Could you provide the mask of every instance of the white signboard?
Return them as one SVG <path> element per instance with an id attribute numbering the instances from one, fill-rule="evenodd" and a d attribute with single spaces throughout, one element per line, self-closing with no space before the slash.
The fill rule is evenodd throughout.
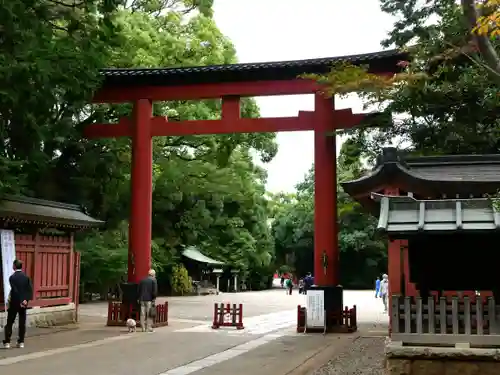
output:
<path id="1" fill-rule="evenodd" d="M 306 309 L 306 327 L 324 327 L 325 323 L 324 295 L 324 290 L 307 290 Z"/>
<path id="2" fill-rule="evenodd" d="M 9 279 L 13 272 L 13 263 L 16 258 L 15 245 L 15 240 L 14 231 L 10 230 L 0 230 L 0 242 L 1 250 L 2 266 L 3 280 L 4 300 L 6 305 L 10 291 L 10 286 Z"/>

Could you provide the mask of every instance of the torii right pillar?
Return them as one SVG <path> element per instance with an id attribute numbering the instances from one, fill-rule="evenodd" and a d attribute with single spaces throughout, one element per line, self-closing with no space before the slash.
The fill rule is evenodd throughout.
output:
<path id="1" fill-rule="evenodd" d="M 343 124 L 337 124 L 334 99 L 326 97 L 319 92 L 315 96 L 315 104 L 314 119 L 315 123 L 314 140 L 314 166 L 315 180 L 314 211 L 314 286 L 312 289 L 324 290 L 324 304 L 328 315 L 334 315 L 341 314 L 343 309 L 343 291 L 339 283 L 339 256 L 337 210 L 336 169 L 336 139 L 335 128 L 341 128 Z M 333 325 L 342 324 L 338 321 L 330 323 Z"/>

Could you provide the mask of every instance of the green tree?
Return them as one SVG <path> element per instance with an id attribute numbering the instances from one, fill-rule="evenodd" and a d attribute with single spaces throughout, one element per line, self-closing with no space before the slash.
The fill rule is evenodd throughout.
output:
<path id="1" fill-rule="evenodd" d="M 370 287 L 375 277 L 386 270 L 387 263 L 386 242 L 376 234 L 376 219 L 363 211 L 361 206 L 350 198 L 340 187 L 339 182 L 359 177 L 359 158 L 355 161 L 338 164 L 337 202 L 339 227 L 340 267 L 341 284 L 348 288 L 363 288 Z M 289 265 L 300 275 L 313 271 L 314 233 L 314 182 L 313 169 L 311 169 L 302 182 L 297 185 L 297 192 L 295 200 L 287 202 L 275 219 L 273 226 L 277 259 L 283 262 L 287 259 L 292 261 Z M 344 145 L 340 160 L 347 160 L 353 155 L 345 154 L 346 150 L 352 150 L 352 143 L 350 147 Z"/>
<path id="2" fill-rule="evenodd" d="M 438 0 L 426 2 L 391 0 L 381 0 L 381 9 L 398 19 L 388 37 L 382 44 L 386 47 L 397 47 L 410 52 L 409 61 L 404 61 L 400 64 L 404 71 L 391 78 L 376 77 L 367 73 L 362 67 L 344 67 L 324 77 L 316 77 L 329 85 L 333 94 L 358 90 L 369 103 L 378 105 L 380 110 L 393 117 L 393 122 L 354 130 L 351 134 L 355 142 L 363 147 L 364 154 L 373 157 L 380 152 L 382 146 L 392 143 L 404 145 L 417 154 L 497 153 L 499 149 L 499 118 L 495 115 L 499 107 L 498 85 L 488 73 L 487 64 L 471 37 L 469 24 L 464 17 L 462 7 L 452 0 Z M 488 43 L 498 52 L 500 41 L 496 38 Z"/>
<path id="3" fill-rule="evenodd" d="M 82 127 L 92 122 L 112 122 L 131 113 L 130 105 L 109 105 L 91 106 L 87 104 L 99 81 L 98 69 L 105 67 L 146 67 L 236 63 L 235 49 L 217 28 L 211 17 L 212 0 L 131 1 L 124 7 L 121 2 L 90 1 L 76 5 L 58 1 L 28 2 L 14 0 L 0 5 L 0 20 L 2 24 L 0 81 L 3 85 L 0 97 L 0 170 L 3 174 L 0 193 L 11 192 L 80 204 L 91 214 L 107 221 L 103 231 L 78 235 L 76 247 L 82 252 L 82 280 L 88 291 L 104 293 L 126 274 L 127 222 L 130 197 L 130 139 L 87 140 L 82 138 Z M 275 134 L 228 134 L 223 136 L 159 137 L 154 140 L 153 262 L 160 275 L 170 273 L 180 262 L 181 245 L 197 245 L 207 254 L 223 260 L 255 280 L 267 277 L 274 258 L 274 246 L 267 221 L 269 211 L 264 189 L 265 173 L 253 164 L 251 155 L 256 153 L 264 161 L 270 161 L 276 152 Z M 212 119 L 220 117 L 220 100 L 196 102 L 187 101 L 155 103 L 154 113 L 180 119 Z M 254 100 L 243 100 L 243 116 L 248 117 L 259 116 Z"/>
<path id="4" fill-rule="evenodd" d="M 189 277 L 187 269 L 181 264 L 174 266 L 171 273 L 171 284 L 173 292 L 178 295 L 183 295 L 188 294 L 192 292 L 192 286 L 191 281 Z"/>

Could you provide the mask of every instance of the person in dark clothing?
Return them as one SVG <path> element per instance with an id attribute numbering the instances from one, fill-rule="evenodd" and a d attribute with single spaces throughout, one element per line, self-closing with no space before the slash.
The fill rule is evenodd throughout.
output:
<path id="1" fill-rule="evenodd" d="M 148 273 L 147 277 L 140 281 L 138 288 L 138 293 L 141 310 L 140 319 L 142 330 L 144 332 L 148 331 L 151 332 L 153 331 L 153 318 L 150 312 L 152 307 L 155 308 L 154 304 L 157 297 L 158 289 L 157 282 L 155 276 L 155 271 L 151 269 Z"/>
<path id="2" fill-rule="evenodd" d="M 16 259 L 13 263 L 13 267 L 14 273 L 10 276 L 9 281 L 11 289 L 8 303 L 7 318 L 7 322 L 4 328 L 5 337 L 3 341 L 4 348 L 10 348 L 10 344 L 12 333 L 12 328 L 17 315 L 19 316 L 19 322 L 17 348 L 18 347 L 23 349 L 26 330 L 26 311 L 28 306 L 28 302 L 33 299 L 33 290 L 31 280 L 22 270 L 22 262 Z"/>
<path id="3" fill-rule="evenodd" d="M 304 279 L 304 286 L 305 294 L 307 294 L 307 289 L 308 291 L 313 284 L 313 278 L 311 274 L 312 273 L 308 273 Z"/>

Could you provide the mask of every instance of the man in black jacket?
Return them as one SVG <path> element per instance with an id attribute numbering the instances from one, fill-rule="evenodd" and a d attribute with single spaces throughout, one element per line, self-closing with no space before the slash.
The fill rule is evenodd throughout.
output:
<path id="1" fill-rule="evenodd" d="M 153 317 L 151 313 L 151 307 L 155 308 L 154 303 L 157 297 L 158 289 L 157 282 L 155 278 L 155 272 L 152 268 L 148 273 L 147 277 L 140 281 L 138 288 L 138 293 L 141 313 L 140 314 L 140 320 L 143 333 L 147 331 L 153 332 Z"/>
<path id="2" fill-rule="evenodd" d="M 17 348 L 23 348 L 26 329 L 26 312 L 28 303 L 33 297 L 33 292 L 31 280 L 29 278 L 22 270 L 22 262 L 19 260 L 14 260 L 13 265 L 14 273 L 10 276 L 9 281 L 11 288 L 8 304 L 7 321 L 6 325 L 4 329 L 5 338 L 3 342 L 4 348 L 10 348 L 10 342 L 12 334 L 12 328 L 17 315 L 19 315 L 19 322 Z"/>

